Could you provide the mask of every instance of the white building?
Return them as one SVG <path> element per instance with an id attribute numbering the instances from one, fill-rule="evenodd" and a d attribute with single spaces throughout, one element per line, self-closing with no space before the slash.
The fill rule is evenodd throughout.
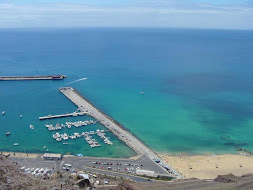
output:
<path id="1" fill-rule="evenodd" d="M 84 179 L 88 179 L 89 181 L 89 175 L 87 174 L 81 173 L 77 174 L 82 178 Z"/>
<path id="2" fill-rule="evenodd" d="M 155 177 L 155 172 L 153 171 L 145 170 L 141 170 L 137 169 L 136 172 L 137 175 L 139 175 L 151 177 Z"/>
<path id="3" fill-rule="evenodd" d="M 47 160 L 60 160 L 64 157 L 60 154 L 55 154 L 45 153 L 42 157 L 42 159 Z"/>

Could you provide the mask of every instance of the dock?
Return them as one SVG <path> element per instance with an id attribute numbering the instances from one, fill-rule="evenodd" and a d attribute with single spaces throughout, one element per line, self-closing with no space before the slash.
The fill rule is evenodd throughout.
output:
<path id="1" fill-rule="evenodd" d="M 62 94 L 63 94 L 71 101 L 76 105 L 81 112 L 85 112 L 87 113 L 98 121 L 103 125 L 123 142 L 127 145 L 139 155 L 143 155 L 147 157 L 155 162 L 155 160 L 159 160 L 159 164 L 156 165 L 166 170 L 172 171 L 174 177 L 180 179 L 184 177 L 166 163 L 160 159 L 158 155 L 152 150 L 144 144 L 138 139 L 128 131 L 126 130 L 116 121 L 98 109 L 87 99 L 84 97 L 76 90 L 71 87 L 64 87 L 59 89 Z"/>
<path id="2" fill-rule="evenodd" d="M 62 80 L 68 76 L 62 75 L 42 75 L 40 76 L 0 76 L 0 81 L 13 81 L 28 80 Z"/>
<path id="3" fill-rule="evenodd" d="M 57 115 L 51 115 L 40 117 L 38 118 L 41 120 L 52 119 L 65 117 L 76 116 L 74 117 L 78 116 L 89 115 L 89 113 L 85 111 L 86 112 L 82 111 L 84 112 L 76 112 L 63 114 Z"/>

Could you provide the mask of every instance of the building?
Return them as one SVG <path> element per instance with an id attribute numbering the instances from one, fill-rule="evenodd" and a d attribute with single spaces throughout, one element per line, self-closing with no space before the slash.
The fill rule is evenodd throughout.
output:
<path id="1" fill-rule="evenodd" d="M 47 160 L 61 160 L 63 158 L 62 154 L 55 154 L 45 153 L 42 157 L 42 159 Z"/>
<path id="2" fill-rule="evenodd" d="M 84 179 L 88 179 L 89 181 L 89 175 L 87 174 L 81 173 L 77 174 L 82 178 Z"/>
<path id="3" fill-rule="evenodd" d="M 155 177 L 156 176 L 154 171 L 144 170 L 138 170 L 137 168 L 136 173 L 138 175 L 151 177 Z"/>

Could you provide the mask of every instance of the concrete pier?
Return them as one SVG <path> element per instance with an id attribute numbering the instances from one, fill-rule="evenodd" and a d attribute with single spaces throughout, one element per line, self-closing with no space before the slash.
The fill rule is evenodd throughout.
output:
<path id="1" fill-rule="evenodd" d="M 89 115 L 88 112 L 74 112 L 72 113 L 63 114 L 57 115 L 51 115 L 40 117 L 39 118 L 40 120 L 51 119 L 59 118 L 63 117 L 78 116 Z"/>
<path id="2" fill-rule="evenodd" d="M 174 177 L 178 178 L 179 179 L 184 177 L 175 170 L 160 159 L 158 155 L 129 132 L 126 130 L 117 122 L 98 109 L 90 102 L 84 97 L 80 94 L 74 89 L 70 87 L 65 87 L 59 89 L 63 94 L 77 106 L 78 106 L 79 110 L 83 111 L 84 112 L 88 112 L 90 116 L 94 117 L 97 120 L 109 130 L 114 134 L 122 141 L 126 144 L 138 154 L 143 155 L 147 157 L 152 160 L 159 160 L 159 165 L 157 162 L 157 165 L 165 170 L 164 168 L 168 167 L 170 171 L 172 171 Z"/>
<path id="3" fill-rule="evenodd" d="M 28 80 L 62 80 L 67 77 L 64 75 L 47 75 L 45 76 L 0 76 L 0 81 L 13 81 Z"/>

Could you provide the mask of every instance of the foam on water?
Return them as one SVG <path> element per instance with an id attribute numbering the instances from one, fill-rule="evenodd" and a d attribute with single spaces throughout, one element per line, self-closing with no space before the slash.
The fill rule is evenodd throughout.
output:
<path id="1" fill-rule="evenodd" d="M 82 78 L 77 80 L 64 84 L 67 85 L 68 85 L 78 82 L 85 80 L 87 80 L 87 78 Z"/>

